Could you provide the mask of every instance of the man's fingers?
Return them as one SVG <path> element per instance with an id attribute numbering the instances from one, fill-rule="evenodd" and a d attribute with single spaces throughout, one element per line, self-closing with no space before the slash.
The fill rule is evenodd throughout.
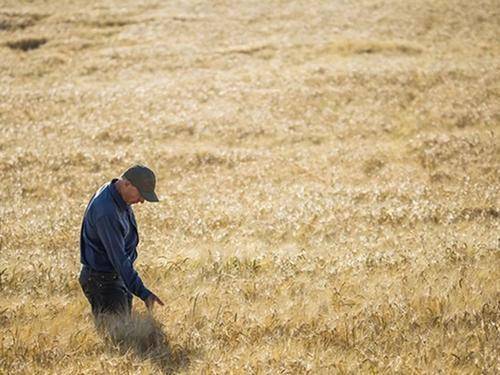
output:
<path id="1" fill-rule="evenodd" d="M 146 305 L 147 303 L 148 307 L 150 307 L 152 308 L 156 302 L 157 303 L 160 304 L 158 305 L 164 306 L 164 304 L 162 300 L 157 296 L 153 293 L 148 298 Z"/>
<path id="2" fill-rule="evenodd" d="M 164 304 L 159 297 L 155 296 L 156 302 L 160 304 L 162 306 L 164 306 Z"/>

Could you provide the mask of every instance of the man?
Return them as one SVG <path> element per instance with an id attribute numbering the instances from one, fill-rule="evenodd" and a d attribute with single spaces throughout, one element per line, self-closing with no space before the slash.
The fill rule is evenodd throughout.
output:
<path id="1" fill-rule="evenodd" d="M 143 165 L 135 165 L 125 171 L 119 179 L 114 179 L 101 187 L 94 195 L 87 206 L 82 223 L 80 243 L 82 268 L 79 281 L 85 295 L 90 303 L 94 317 L 98 317 L 101 313 L 124 314 L 130 314 L 132 306 L 132 294 L 142 299 L 145 303 L 148 309 L 152 309 L 156 303 L 163 306 L 163 302 L 156 295 L 146 288 L 138 274 L 133 268 L 133 264 L 137 257 L 136 247 L 139 241 L 136 221 L 131 205 L 138 203 L 143 203 L 145 199 L 150 202 L 159 202 L 154 190 L 156 181 L 153 171 Z"/>

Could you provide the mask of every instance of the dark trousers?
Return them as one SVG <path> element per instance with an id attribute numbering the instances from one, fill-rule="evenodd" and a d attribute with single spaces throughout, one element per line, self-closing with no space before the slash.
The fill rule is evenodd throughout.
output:
<path id="1" fill-rule="evenodd" d="M 130 314 L 132 306 L 132 294 L 128 292 L 122 279 L 116 272 L 97 272 L 83 265 L 80 275 L 79 281 L 83 291 L 91 306 L 93 315 L 96 319 L 101 313 L 116 314 Z"/>

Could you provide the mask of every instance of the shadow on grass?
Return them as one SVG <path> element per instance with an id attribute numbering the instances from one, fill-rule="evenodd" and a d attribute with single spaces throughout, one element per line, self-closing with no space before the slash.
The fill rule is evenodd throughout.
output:
<path id="1" fill-rule="evenodd" d="M 150 360 L 162 373 L 169 374 L 174 373 L 188 366 L 190 362 L 190 357 L 193 353 L 193 349 L 177 346 L 171 347 L 166 334 L 164 333 L 161 325 L 152 315 L 140 314 L 133 314 L 130 316 L 108 315 L 101 315 L 95 323 L 99 332 L 111 346 L 122 354 L 130 352 L 134 354 L 139 358 L 143 360 Z"/>

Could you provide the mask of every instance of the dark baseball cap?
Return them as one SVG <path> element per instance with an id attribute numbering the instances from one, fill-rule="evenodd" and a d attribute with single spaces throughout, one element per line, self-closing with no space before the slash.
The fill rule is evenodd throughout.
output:
<path id="1" fill-rule="evenodd" d="M 159 200 L 154 190 L 155 189 L 156 179 L 154 172 L 146 166 L 137 164 L 131 167 L 126 170 L 121 176 L 125 178 L 133 184 L 139 191 L 142 196 L 146 201 L 153 202 L 158 202 Z"/>

